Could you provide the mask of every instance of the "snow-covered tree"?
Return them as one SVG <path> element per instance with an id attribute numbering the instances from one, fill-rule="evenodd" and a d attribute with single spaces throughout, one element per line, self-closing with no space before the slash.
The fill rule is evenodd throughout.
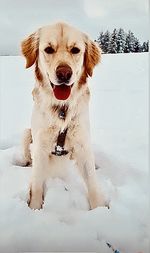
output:
<path id="1" fill-rule="evenodd" d="M 109 42 L 108 49 L 108 53 L 113 53 L 111 54 L 116 53 L 117 53 L 117 40 L 118 34 L 117 29 L 114 29 L 111 35 Z"/>
<path id="2" fill-rule="evenodd" d="M 144 52 L 148 52 L 149 50 L 149 41 L 145 42 L 144 41 L 141 47 L 141 51 Z"/>
<path id="3" fill-rule="evenodd" d="M 118 29 L 120 30 L 114 29 L 112 33 L 111 33 L 107 30 L 105 33 L 103 32 L 100 33 L 98 39 L 96 40 L 101 48 L 103 53 L 123 53 L 148 52 L 149 50 L 149 41 L 145 42 L 141 45 L 138 39 L 134 36 L 133 32 L 130 31 L 129 30 L 127 34 L 122 28 Z"/>
<path id="4" fill-rule="evenodd" d="M 100 33 L 98 38 L 97 41 L 99 45 L 102 50 L 103 53 L 107 53 L 108 49 L 108 46 L 110 38 L 110 32 L 108 30 L 104 33 L 102 32 Z"/>
<path id="5" fill-rule="evenodd" d="M 117 41 L 117 53 L 124 53 L 126 40 L 126 35 L 123 29 L 121 27 L 118 32 Z"/>
<path id="6" fill-rule="evenodd" d="M 97 40 L 97 41 L 99 45 L 102 50 L 103 53 L 104 51 L 104 45 L 105 41 L 104 40 L 104 34 L 102 31 L 99 35 L 98 39 Z"/>
<path id="7" fill-rule="evenodd" d="M 103 51 L 104 53 L 108 53 L 108 48 L 110 40 L 110 32 L 107 30 L 104 34 L 104 40 Z"/>
<path id="8" fill-rule="evenodd" d="M 134 46 L 134 52 L 137 52 L 135 53 L 140 52 L 142 51 L 142 50 L 139 40 L 136 38 L 135 37 Z"/>
<path id="9" fill-rule="evenodd" d="M 125 44 L 125 48 L 124 52 L 127 53 L 134 52 L 135 49 L 134 48 L 135 41 L 136 39 L 133 33 L 129 30 L 128 35 L 127 33 Z"/>

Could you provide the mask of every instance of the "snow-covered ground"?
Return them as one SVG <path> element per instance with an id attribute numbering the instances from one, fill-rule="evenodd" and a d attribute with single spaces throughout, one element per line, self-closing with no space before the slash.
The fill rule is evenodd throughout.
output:
<path id="1" fill-rule="evenodd" d="M 20 149 L 19 145 L 21 133 L 25 127 L 29 126 L 32 103 L 31 92 L 34 82 L 32 70 L 24 70 L 24 60 L 19 57 L 0 57 L 0 113 L 1 117 L 0 128 L 0 143 L 1 147 L 0 156 L 0 252 L 52 252 L 56 251 L 77 252 L 87 252 L 111 253 L 112 249 L 107 248 L 106 242 L 110 243 L 122 253 L 148 253 L 148 199 L 148 84 L 148 53 L 137 54 L 103 55 L 102 63 L 96 68 L 94 77 L 89 81 L 91 89 L 91 125 L 93 146 L 95 151 L 96 163 L 99 168 L 96 173 L 107 197 L 110 201 L 110 209 L 104 208 L 98 208 L 89 212 L 85 191 L 72 163 L 69 168 L 70 173 L 65 182 L 58 178 L 48 181 L 45 202 L 43 209 L 34 211 L 29 209 L 26 203 L 31 168 L 25 168 L 12 165 L 12 160 L 19 155 Z"/>

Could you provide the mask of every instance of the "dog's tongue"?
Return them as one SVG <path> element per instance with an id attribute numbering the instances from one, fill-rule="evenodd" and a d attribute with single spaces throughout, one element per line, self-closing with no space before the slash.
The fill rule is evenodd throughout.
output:
<path id="1" fill-rule="evenodd" d="M 62 100 L 66 100 L 69 96 L 71 92 L 71 86 L 68 86 L 64 84 L 60 85 L 55 85 L 53 89 L 54 94 L 57 99 Z"/>

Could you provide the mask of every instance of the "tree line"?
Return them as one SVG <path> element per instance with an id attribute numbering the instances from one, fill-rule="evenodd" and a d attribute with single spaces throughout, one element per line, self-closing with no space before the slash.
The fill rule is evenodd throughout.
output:
<path id="1" fill-rule="evenodd" d="M 148 52 L 149 50 L 149 41 L 143 42 L 141 45 L 140 41 L 133 35 L 135 34 L 129 30 L 127 34 L 122 28 L 118 29 L 114 29 L 112 33 L 107 30 L 106 32 L 100 32 L 99 36 L 98 37 L 95 41 L 98 42 L 98 43 L 101 48 L 103 53 L 113 53 L 111 54 L 120 53 L 129 53 L 144 52 Z"/>

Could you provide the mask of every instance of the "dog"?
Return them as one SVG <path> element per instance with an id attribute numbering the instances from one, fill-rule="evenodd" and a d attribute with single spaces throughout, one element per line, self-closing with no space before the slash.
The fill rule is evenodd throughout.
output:
<path id="1" fill-rule="evenodd" d="M 30 188 L 30 195 L 28 204 L 31 209 L 41 209 L 44 201 L 44 183 L 50 177 L 56 177 L 65 175 L 65 168 L 68 160 L 74 160 L 77 167 L 87 187 L 88 198 L 91 209 L 105 205 L 105 200 L 104 195 L 98 184 L 95 169 L 94 157 L 91 145 L 90 134 L 89 114 L 88 110 L 90 94 L 87 82 L 88 77 L 91 77 L 95 66 L 100 62 L 101 56 L 101 52 L 99 46 L 89 38 L 86 34 L 63 22 L 60 22 L 40 28 L 34 33 L 27 37 L 21 44 L 22 53 L 26 60 L 26 69 L 34 65 L 36 83 L 32 93 L 34 102 L 31 124 L 31 129 L 25 130 L 23 141 L 23 152 L 25 161 L 27 165 L 32 163 L 32 172 Z"/>

